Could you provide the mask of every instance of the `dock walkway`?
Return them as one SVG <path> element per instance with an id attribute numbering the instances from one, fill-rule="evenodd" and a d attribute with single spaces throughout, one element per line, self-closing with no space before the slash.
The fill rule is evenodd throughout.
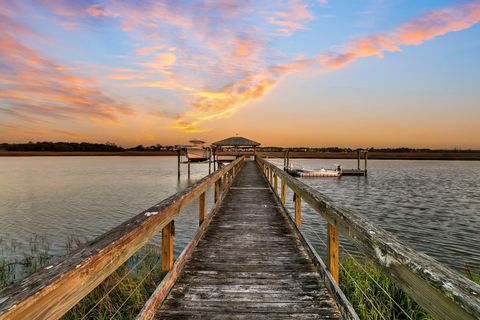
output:
<path id="1" fill-rule="evenodd" d="M 292 229 L 286 221 L 287 217 L 282 213 L 266 180 L 255 163 L 248 161 L 238 174 L 220 208 L 193 252 L 168 296 L 156 313 L 156 319 L 284 319 L 288 318 L 303 319 L 342 319 L 334 299 L 328 292 L 318 271 Z"/>
<path id="2" fill-rule="evenodd" d="M 114 272 L 122 266 L 152 239 L 161 233 L 161 249 L 153 266 L 117 309 L 109 308 L 109 314 L 103 314 L 104 309 L 96 309 L 122 280 L 113 285 L 84 316 L 85 319 L 104 317 L 115 319 L 131 318 L 131 311 L 125 311 L 131 297 L 153 271 L 163 272 L 163 278 L 137 315 L 136 320 L 169 319 L 324 319 L 360 320 L 359 316 L 338 285 L 340 278 L 349 286 L 353 284 L 371 303 L 376 298 L 374 293 L 385 289 L 378 283 L 375 290 L 364 292 L 347 270 L 340 274 L 339 239 L 340 234 L 352 244 L 387 277 L 407 294 L 434 319 L 443 320 L 457 319 L 468 320 L 480 320 L 480 286 L 437 262 L 432 258 L 409 247 L 394 236 L 358 214 L 337 204 L 330 198 L 259 156 L 252 162 L 242 156 L 133 217 L 26 278 L 0 291 L 0 320 L 22 319 L 41 320 L 60 319 Z M 198 203 L 198 227 L 195 234 L 179 256 L 174 259 L 175 220 L 183 209 L 194 202 Z M 302 208 L 308 206 L 326 221 L 326 262 L 301 232 Z M 398 306 L 384 314 L 377 310 L 379 318 L 415 318 L 415 314 L 408 314 L 400 306 L 406 299 L 395 301 L 395 296 L 380 302 Z M 282 204 L 286 203 L 287 187 L 294 196 L 294 207 L 290 215 Z M 213 205 L 207 213 L 206 193 L 213 190 Z"/>

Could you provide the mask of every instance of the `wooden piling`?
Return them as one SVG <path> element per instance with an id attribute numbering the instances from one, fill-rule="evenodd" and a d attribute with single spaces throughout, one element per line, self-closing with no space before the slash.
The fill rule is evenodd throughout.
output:
<path id="1" fill-rule="evenodd" d="M 360 170 L 360 150 L 357 150 L 357 169 Z"/>
<path id="2" fill-rule="evenodd" d="M 180 171 L 181 153 L 181 149 L 178 149 L 177 152 L 177 174 L 179 180 L 181 175 Z"/>
<path id="3" fill-rule="evenodd" d="M 368 154 L 367 156 L 368 152 L 366 151 L 365 151 L 364 158 L 364 166 L 365 176 L 367 173 L 367 162 Z"/>
<path id="4" fill-rule="evenodd" d="M 286 202 L 286 182 L 284 178 L 282 176 L 281 181 L 281 200 L 284 205 Z"/>
<path id="5" fill-rule="evenodd" d="M 173 220 L 165 226 L 162 230 L 162 251 L 161 264 L 161 268 L 163 272 L 167 272 L 171 269 L 173 265 L 174 255 L 173 251 L 174 235 L 174 222 Z"/>
<path id="6" fill-rule="evenodd" d="M 199 197 L 199 224 L 200 226 L 203 222 L 205 218 L 205 200 L 206 196 L 204 191 Z"/>
<path id="7" fill-rule="evenodd" d="M 332 225 L 328 223 L 327 231 L 328 237 L 328 269 L 336 282 L 338 283 L 339 279 L 339 267 L 338 244 L 339 231 Z"/>
<path id="8" fill-rule="evenodd" d="M 278 177 L 275 173 L 273 174 L 274 178 L 274 190 L 277 194 L 278 192 Z"/>

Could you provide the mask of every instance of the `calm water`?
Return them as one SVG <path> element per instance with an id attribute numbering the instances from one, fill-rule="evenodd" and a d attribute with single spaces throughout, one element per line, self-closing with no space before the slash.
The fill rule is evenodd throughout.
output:
<path id="1" fill-rule="evenodd" d="M 480 273 L 480 162 L 384 160 L 372 160 L 368 162 L 369 167 L 368 177 L 316 178 L 302 178 L 304 182 L 327 195 L 342 206 L 352 209 L 392 233 L 412 247 L 433 256 L 437 260 L 458 270 L 463 270 L 466 266 Z M 306 214 L 302 217 L 305 221 L 303 228 L 311 241 L 319 248 L 325 248 L 318 238 L 325 239 L 325 225 L 315 212 L 305 205 L 301 207 Z M 294 160 L 297 166 L 313 169 L 320 168 L 333 168 L 335 164 L 340 164 L 345 168 L 356 168 L 356 160 Z M 289 194 L 287 207 L 293 211 L 292 194 Z"/>
<path id="2" fill-rule="evenodd" d="M 53 254 L 60 255 L 64 253 L 67 238 L 75 234 L 83 241 L 90 240 L 204 176 L 208 173 L 208 165 L 192 165 L 192 179 L 187 181 L 185 165 L 181 181 L 176 180 L 176 157 L 43 157 L 20 158 L 0 158 L 0 238 L 2 243 L 0 255 L 8 257 L 21 255 L 29 250 L 29 243 L 35 233 L 47 239 Z M 303 180 L 329 196 L 340 204 L 353 209 L 392 232 L 412 246 L 459 270 L 465 266 L 480 271 L 480 162 L 404 161 L 369 161 L 369 178 L 355 177 L 308 179 Z M 176 222 L 175 248 L 177 255 L 192 236 L 197 225 L 197 203 L 182 213 Z M 324 224 L 318 216 L 304 207 L 304 229 L 313 242 L 320 246 L 317 235 L 322 237 L 324 233 Z M 303 160 L 295 161 L 306 168 L 330 167 L 335 163 L 354 168 L 357 162 L 346 160 Z M 211 191 L 207 196 L 208 205 L 212 203 Z"/>

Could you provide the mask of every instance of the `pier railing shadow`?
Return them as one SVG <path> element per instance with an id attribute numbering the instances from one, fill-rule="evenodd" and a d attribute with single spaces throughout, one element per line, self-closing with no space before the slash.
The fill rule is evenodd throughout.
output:
<path id="1" fill-rule="evenodd" d="M 159 267 L 165 276 L 150 300 L 146 304 L 138 318 L 146 319 L 153 316 L 152 312 L 170 289 L 188 257 L 219 207 L 231 183 L 245 161 L 243 156 L 221 168 L 190 186 L 155 205 L 42 269 L 21 281 L 6 288 L 0 292 L 0 320 L 13 319 L 57 319 L 61 317 L 141 249 L 161 231 L 161 257 L 155 265 Z M 198 216 L 199 226 L 193 238 L 175 261 L 173 247 L 175 231 L 174 220 L 185 207 L 198 199 Z M 214 204 L 210 212 L 206 213 L 206 192 L 210 187 L 214 188 Z"/>
<path id="2" fill-rule="evenodd" d="M 287 188 L 290 188 L 294 196 L 294 209 L 290 216 L 301 234 L 300 228 L 302 221 L 302 202 L 306 203 L 326 221 L 327 229 L 323 232 L 326 236 L 325 244 L 327 248 L 326 257 L 326 267 L 328 271 L 325 276 L 338 282 L 340 273 L 347 274 L 339 262 L 339 240 L 340 234 L 350 242 L 372 263 L 377 267 L 394 283 L 411 297 L 435 319 L 463 319 L 480 319 L 480 286 L 441 264 L 432 258 L 409 247 L 393 235 L 367 220 L 351 210 L 341 207 L 325 195 L 285 172 L 262 157 L 257 156 L 256 161 L 282 204 L 286 204 Z M 323 260 L 308 240 L 304 236 L 302 240 L 311 254 L 315 256 L 318 263 L 324 265 Z M 354 279 L 347 279 L 344 281 L 354 281 Z"/>

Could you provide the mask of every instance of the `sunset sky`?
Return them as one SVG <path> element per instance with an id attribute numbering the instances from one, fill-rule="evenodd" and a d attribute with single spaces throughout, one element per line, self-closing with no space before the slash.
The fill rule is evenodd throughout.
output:
<path id="1" fill-rule="evenodd" d="M 26 142 L 30 140 L 112 142 L 122 145 L 181 144 L 195 137 L 211 142 L 238 134 L 258 141 L 265 145 L 290 146 L 396 147 L 465 148 L 480 149 L 480 1 L 430 0 L 334 0 L 240 1 L 74 0 L 0 0 L 0 142 Z"/>

